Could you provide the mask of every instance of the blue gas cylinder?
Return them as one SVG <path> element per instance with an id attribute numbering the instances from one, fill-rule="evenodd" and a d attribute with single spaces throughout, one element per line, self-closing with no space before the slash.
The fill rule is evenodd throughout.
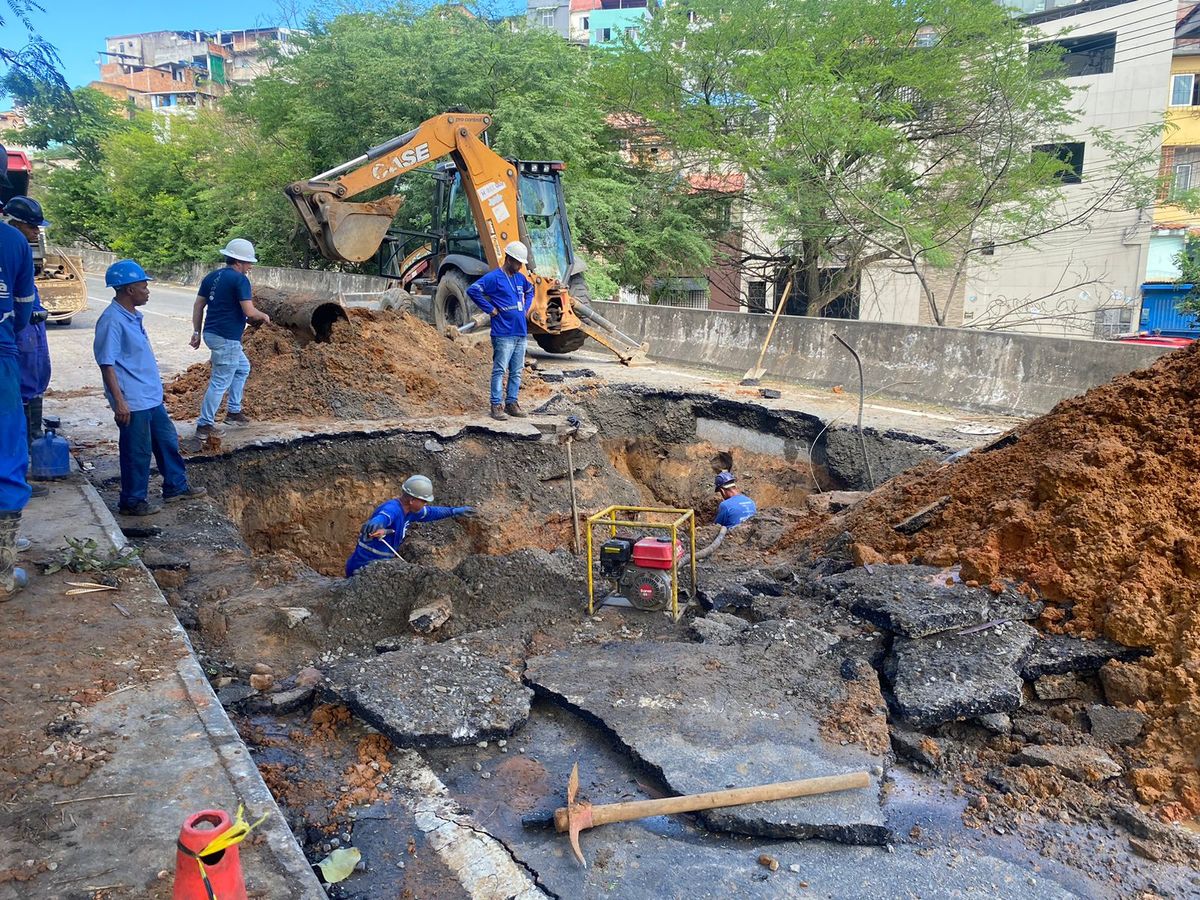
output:
<path id="1" fill-rule="evenodd" d="M 56 417 L 45 417 L 43 421 L 45 434 L 32 442 L 31 453 L 31 475 L 34 480 L 45 480 L 66 477 L 71 473 L 71 459 L 69 442 L 55 433 L 60 426 L 60 420 Z"/>

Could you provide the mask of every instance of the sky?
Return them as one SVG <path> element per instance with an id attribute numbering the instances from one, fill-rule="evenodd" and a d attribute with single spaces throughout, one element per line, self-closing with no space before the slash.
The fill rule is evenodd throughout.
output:
<path id="1" fill-rule="evenodd" d="M 38 0 L 47 12 L 33 14 L 34 27 L 58 49 L 67 81 L 73 86 L 85 85 L 98 77 L 97 61 L 106 36 L 161 30 L 225 30 L 293 23 L 299 17 L 295 11 L 310 8 L 310 3 L 285 0 L 207 0 L 202 4 L 184 4 L 162 0 Z M 19 24 L 14 24 L 6 5 L 0 2 L 0 13 L 7 21 L 0 29 L 0 45 L 10 49 L 27 43 L 27 31 Z M 506 0 L 499 5 L 524 8 L 525 4 L 519 0 Z M 322 3 L 319 7 L 326 16 L 337 4 Z M 368 4 L 355 3 L 359 8 Z"/>

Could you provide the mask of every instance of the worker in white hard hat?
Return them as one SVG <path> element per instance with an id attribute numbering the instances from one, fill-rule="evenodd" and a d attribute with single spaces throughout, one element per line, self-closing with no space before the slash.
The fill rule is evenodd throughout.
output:
<path id="1" fill-rule="evenodd" d="M 453 517 L 471 517 L 476 511 L 470 506 L 449 507 L 432 505 L 433 499 L 432 481 L 424 475 L 413 475 L 403 483 L 401 496 L 387 500 L 376 508 L 369 519 L 361 527 L 356 547 L 346 564 L 346 576 L 350 577 L 362 567 L 382 559 L 392 559 L 398 556 L 398 549 L 405 539 L 409 523 L 430 522 Z"/>
<path id="2" fill-rule="evenodd" d="M 248 239 L 231 239 L 221 251 L 226 265 L 207 274 L 199 287 L 193 310 L 193 332 L 189 345 L 198 350 L 202 339 L 211 352 L 211 372 L 209 385 L 202 402 L 196 432 L 201 437 L 222 433 L 215 421 L 218 411 L 227 391 L 229 395 L 225 421 L 240 425 L 248 424 L 249 420 L 242 409 L 244 389 L 251 367 L 242 345 L 243 334 L 248 321 L 256 326 L 270 323 L 269 316 L 254 306 L 248 274 L 257 261 L 253 244 Z"/>
<path id="3" fill-rule="evenodd" d="M 493 363 L 490 394 L 491 418 L 499 420 L 527 415 L 519 406 L 518 398 L 528 333 L 526 317 L 533 303 L 534 287 L 520 270 L 530 262 L 528 248 L 518 240 L 506 245 L 502 264 L 473 283 L 467 292 L 472 301 L 490 317 L 491 340 L 493 347 Z M 508 376 L 505 390 L 504 379 L 506 371 Z"/>

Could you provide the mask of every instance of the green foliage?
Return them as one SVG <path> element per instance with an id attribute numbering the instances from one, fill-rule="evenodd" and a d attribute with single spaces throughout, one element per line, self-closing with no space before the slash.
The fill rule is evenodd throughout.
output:
<path id="1" fill-rule="evenodd" d="M 1176 282 L 1177 285 L 1192 285 L 1189 293 L 1179 300 L 1176 305 L 1179 312 L 1200 318 L 1200 238 L 1188 235 L 1183 250 L 1175 256 L 1174 260 L 1181 273 Z"/>
<path id="2" fill-rule="evenodd" d="M 46 568 L 45 574 L 53 574 L 64 569 L 77 574 L 94 573 L 105 573 L 135 565 L 139 555 L 138 548 L 129 545 L 119 549 L 101 547 L 94 538 L 81 539 L 65 537 L 67 546 L 60 549 L 61 557 Z"/>

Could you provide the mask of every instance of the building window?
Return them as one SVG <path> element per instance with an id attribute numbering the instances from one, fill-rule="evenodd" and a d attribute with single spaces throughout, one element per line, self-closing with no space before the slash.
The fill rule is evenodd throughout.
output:
<path id="1" fill-rule="evenodd" d="M 581 21 L 581 27 L 584 32 L 589 30 L 589 16 L 584 16 Z"/>
<path id="2" fill-rule="evenodd" d="M 640 32 L 637 27 L 629 27 L 625 29 L 625 35 L 628 40 L 635 43 L 639 38 Z"/>
<path id="3" fill-rule="evenodd" d="M 916 34 L 914 43 L 917 48 L 930 48 L 936 46 L 938 36 L 936 32 L 930 31 Z"/>
<path id="4" fill-rule="evenodd" d="M 763 281 L 752 281 L 748 283 L 747 296 L 747 306 L 749 311 L 753 313 L 766 313 L 766 298 L 767 282 Z"/>
<path id="5" fill-rule="evenodd" d="M 690 8 L 687 12 L 687 22 L 692 25 L 696 24 L 698 20 L 697 14 L 695 10 L 690 10 Z"/>
<path id="6" fill-rule="evenodd" d="M 1084 155 L 1084 142 L 1068 142 L 1039 145 L 1032 149 L 1037 153 L 1041 153 L 1056 157 L 1063 164 L 1057 173 L 1058 180 L 1064 184 L 1077 184 L 1081 182 L 1082 178 Z"/>
<path id="7" fill-rule="evenodd" d="M 542 7 L 538 9 L 539 23 L 542 27 L 555 28 L 555 19 L 556 7 Z"/>
<path id="8" fill-rule="evenodd" d="M 1190 189 L 1190 181 L 1192 169 L 1192 164 L 1179 164 L 1174 167 L 1170 193 L 1170 199 L 1177 199 Z"/>
<path id="9" fill-rule="evenodd" d="M 982 256 L 995 256 L 995 243 L 990 241 L 983 243 L 980 252 Z"/>
<path id="10" fill-rule="evenodd" d="M 599 32 L 599 43 L 608 43 L 612 41 L 612 28 L 602 28 Z"/>
<path id="11" fill-rule="evenodd" d="M 1118 308 L 1099 309 L 1095 311 L 1094 337 L 1101 340 L 1112 339 L 1132 331 L 1133 311 L 1131 305 Z"/>
<path id="12" fill-rule="evenodd" d="M 1114 70 L 1116 39 L 1116 32 L 1075 38 L 1064 38 L 1030 45 L 1030 52 L 1039 52 L 1054 47 L 1061 53 L 1062 76 L 1068 78 L 1110 73 Z"/>
<path id="13" fill-rule="evenodd" d="M 1198 105 L 1196 93 L 1196 79 L 1194 74 L 1177 74 L 1172 76 L 1170 105 L 1174 107 Z"/>

